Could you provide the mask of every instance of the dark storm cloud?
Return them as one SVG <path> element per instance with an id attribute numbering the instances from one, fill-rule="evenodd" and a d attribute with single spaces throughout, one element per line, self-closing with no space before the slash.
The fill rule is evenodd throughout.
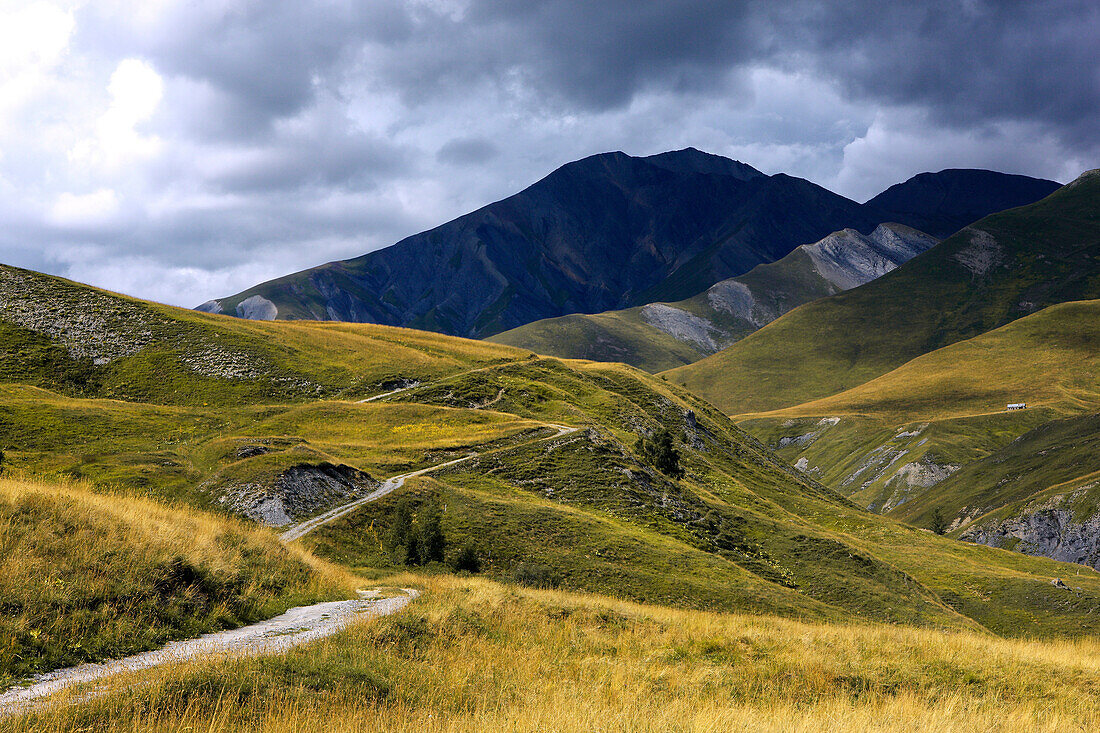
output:
<path id="1" fill-rule="evenodd" d="M 140 4 L 125 0 L 95 0 L 73 11 L 73 36 L 47 69 L 32 55 L 18 84 L 0 90 L 0 258 L 81 278 L 182 304 L 193 304 L 320 261 L 362 254 L 518 190 L 566 161 L 613 148 L 641 155 L 691 145 L 743 159 L 764 171 L 801 175 L 861 198 L 922 170 L 974 165 L 1065 180 L 1100 159 L 1099 5 L 1092 0 L 930 0 L 926 2 L 709 0 L 169 0 Z M 111 117 L 112 79 L 125 60 L 148 72 L 162 88 L 143 117 L 141 98 Z"/>
<path id="2" fill-rule="evenodd" d="M 886 103 L 927 108 L 943 120 L 960 125 L 983 125 L 995 120 L 1037 121 L 1051 126 L 1062 137 L 1072 142 L 1096 145 L 1100 130 L 1100 6 L 1090 0 L 1063 2 L 963 2 L 938 0 L 914 3 L 777 4 L 772 21 L 786 33 L 782 48 L 790 64 L 823 70 L 858 95 Z"/>
<path id="3" fill-rule="evenodd" d="M 154 60 L 159 70 L 211 85 L 210 114 L 199 120 L 208 134 L 265 135 L 271 121 L 298 113 L 315 101 L 319 91 L 347 84 L 395 93 L 411 106 L 465 94 L 483 80 L 521 96 L 537 97 L 539 107 L 560 113 L 621 108 L 647 88 L 684 93 L 730 94 L 730 79 L 754 66 L 769 65 L 827 76 L 858 97 L 893 105 L 917 105 L 952 125 L 980 125 L 999 120 L 1037 121 L 1076 143 L 1094 143 L 1100 106 L 1100 78 L 1096 48 L 1100 38 L 1100 6 L 1090 0 L 1039 2 L 949 0 L 909 3 L 866 0 L 843 2 L 716 0 L 473 0 L 467 6 L 378 0 L 368 3 L 278 1 L 179 6 L 156 31 L 143 38 L 119 37 L 116 16 L 88 13 L 93 22 L 83 35 L 137 51 Z"/>

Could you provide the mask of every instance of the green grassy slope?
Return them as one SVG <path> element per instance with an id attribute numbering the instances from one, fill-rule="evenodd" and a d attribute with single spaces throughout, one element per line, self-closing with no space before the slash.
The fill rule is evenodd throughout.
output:
<path id="1" fill-rule="evenodd" d="M 938 240 L 903 225 L 892 223 L 882 225 L 868 238 L 852 230 L 834 233 L 815 244 L 801 246 L 777 261 L 759 265 L 746 274 L 720 282 L 694 297 L 671 303 L 656 303 L 644 306 L 589 315 L 576 314 L 540 320 L 491 336 L 486 340 L 557 357 L 624 362 L 653 373 L 694 362 L 732 344 L 799 305 L 834 294 L 852 286 L 852 277 L 862 281 L 874 276 L 866 271 L 890 261 L 892 266 L 933 245 Z M 819 266 L 810 251 L 839 259 L 837 267 Z"/>
<path id="2" fill-rule="evenodd" d="M 926 521 L 933 502 L 958 513 L 969 502 L 964 477 L 930 490 L 950 472 L 996 452 L 1026 432 L 1060 416 L 1100 410 L 1100 300 L 1055 305 L 987 333 L 925 354 L 882 376 L 840 394 L 774 412 L 742 416 L 742 424 L 781 455 L 860 504 L 881 511 L 895 510 L 907 520 Z M 1027 402 L 1028 410 L 1008 413 L 1003 408 L 1010 402 Z M 923 506 L 915 515 L 907 508 Z M 918 500 L 927 490 L 929 499 Z"/>
<path id="3" fill-rule="evenodd" d="M 1100 173 L 1085 174 L 1040 202 L 986 217 L 885 276 L 853 290 L 802 306 L 729 348 L 699 362 L 667 372 L 668 377 L 706 397 L 729 413 L 744 413 L 778 409 L 833 395 L 863 384 L 924 353 L 985 332 L 1051 304 L 1100 297 Z"/>
<path id="4" fill-rule="evenodd" d="M 0 265 L 0 381 L 27 383 L 66 393 L 170 404 L 228 404 L 313 399 L 321 397 L 365 397 L 411 382 L 495 363 L 525 358 L 528 353 L 505 347 L 408 329 L 361 324 L 302 322 L 283 324 L 251 322 L 146 302 L 34 272 Z"/>
<path id="5" fill-rule="evenodd" d="M 987 457 L 965 466 L 931 491 L 896 508 L 891 514 L 904 520 L 916 523 L 927 523 L 934 509 L 939 508 L 956 533 L 961 534 L 975 524 L 982 525 L 1036 511 L 1039 507 L 1065 509 L 1070 516 L 1069 521 L 1084 522 L 1094 518 L 1100 510 L 1100 414 L 1094 413 L 1050 421 L 1033 429 Z"/>
<path id="6" fill-rule="evenodd" d="M 406 495 L 418 505 L 430 494 L 441 502 L 451 555 L 468 539 L 477 544 L 489 575 L 512 578 L 525 566 L 543 565 L 567 587 L 682 605 L 833 619 L 855 618 L 1012 633 L 1062 634 L 1100 627 L 1100 575 L 1083 578 L 1081 595 L 1066 609 L 1048 577 L 1065 573 L 1052 561 L 955 543 L 866 512 L 785 464 L 711 405 L 672 383 L 627 366 L 531 357 L 526 352 L 428 334 L 374 327 L 237 321 L 125 300 L 126 311 L 114 321 L 111 362 L 90 365 L 116 379 L 48 389 L 36 385 L 54 373 L 18 352 L 5 362 L 7 385 L 0 394 L 11 463 L 24 470 L 77 474 L 103 485 L 227 512 L 239 510 L 252 495 L 280 498 L 290 507 L 300 486 L 284 487 L 289 470 L 306 465 L 323 472 L 345 463 L 354 483 L 440 462 L 475 451 L 478 457 L 438 472 L 305 538 L 320 553 L 354 567 L 385 571 L 394 561 L 377 549 L 395 505 Z M 45 279 L 83 307 L 76 315 L 54 299 L 23 300 L 22 312 L 0 314 L 56 352 L 84 318 L 104 318 L 118 301 L 69 283 Z M 125 400 L 107 399 L 149 352 L 160 354 L 176 376 L 157 392 L 124 392 Z M 685 475 L 662 474 L 636 447 L 637 437 L 669 428 Z M 241 349 L 255 343 L 255 362 L 277 376 L 225 371 L 204 374 L 210 349 Z M 379 393 L 395 383 L 410 387 L 365 405 L 335 398 Z M 574 425 L 579 431 L 550 440 L 548 423 Z M 297 510 L 309 515 L 341 500 L 338 496 Z M 161 331 L 187 327 L 185 338 L 161 338 Z M 167 321 L 135 320 L 131 307 Z M 290 373 L 312 384 L 277 381 Z"/>

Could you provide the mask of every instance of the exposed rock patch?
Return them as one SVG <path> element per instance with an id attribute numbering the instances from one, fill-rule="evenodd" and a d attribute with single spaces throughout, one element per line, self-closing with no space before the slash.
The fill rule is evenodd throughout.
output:
<path id="1" fill-rule="evenodd" d="M 773 320 L 775 316 L 761 318 L 758 312 L 756 299 L 748 286 L 741 282 L 732 279 L 717 283 L 707 290 L 707 300 L 711 307 L 718 311 L 727 313 L 748 322 L 758 328 Z"/>
<path id="2" fill-rule="evenodd" d="M 278 310 L 275 304 L 271 301 L 259 295 L 254 295 L 238 303 L 236 310 L 237 315 L 242 318 L 254 320 L 275 320 L 278 314 Z"/>
<path id="3" fill-rule="evenodd" d="M 878 278 L 938 243 L 937 239 L 916 230 L 894 224 L 881 224 L 870 235 L 865 236 L 853 229 L 847 229 L 834 233 L 812 245 L 803 245 L 802 250 L 810 257 L 816 271 L 839 292 L 857 287 Z"/>
<path id="4" fill-rule="evenodd" d="M 230 487 L 218 500 L 233 511 L 268 526 L 281 527 L 334 505 L 350 501 L 365 495 L 378 488 L 381 484 L 365 472 L 350 466 L 322 463 L 297 465 L 287 469 L 277 476 L 272 486 L 245 484 Z"/>
<path id="5" fill-rule="evenodd" d="M 989 233 L 974 227 L 967 227 L 966 230 L 970 237 L 970 244 L 956 253 L 952 258 L 961 264 L 976 277 L 981 277 L 1004 260 L 1004 250 Z"/>
<path id="6" fill-rule="evenodd" d="M 724 333 L 708 321 L 692 313 L 660 303 L 654 303 L 641 307 L 641 315 L 648 324 L 670 335 L 679 340 L 693 343 L 705 350 L 712 352 L 717 351 L 719 347 L 714 338 Z"/>

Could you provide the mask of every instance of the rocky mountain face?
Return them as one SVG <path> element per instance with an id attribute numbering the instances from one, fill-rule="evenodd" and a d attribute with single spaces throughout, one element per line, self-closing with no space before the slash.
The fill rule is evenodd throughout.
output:
<path id="1" fill-rule="evenodd" d="M 330 263 L 262 284 L 234 296 L 208 301 L 198 308 L 250 318 L 342 320 L 414 327 L 457 335 L 483 337 L 538 320 L 573 313 L 591 313 L 689 297 L 722 280 L 744 274 L 757 265 L 778 260 L 797 247 L 847 227 L 866 233 L 883 221 L 930 222 L 938 232 L 952 227 L 957 207 L 936 198 L 930 211 L 922 200 L 903 208 L 905 190 L 886 199 L 899 213 L 895 217 L 876 204 L 861 205 L 807 181 L 782 174 L 766 176 L 748 165 L 689 149 L 642 158 L 609 152 L 569 163 L 522 192 L 387 248 L 355 259 Z M 991 206 L 985 212 L 1016 204 L 1018 195 L 1001 196 L 993 179 L 978 206 Z"/>
<path id="2" fill-rule="evenodd" d="M 653 371 L 679 366 L 719 351 L 801 304 L 862 285 L 888 272 L 936 244 L 938 239 L 901 224 L 888 223 L 877 226 L 868 236 L 852 228 L 835 232 L 815 243 L 800 246 L 779 261 L 760 265 L 744 275 L 720 281 L 695 297 L 672 303 L 652 303 L 641 307 L 592 315 L 576 315 L 543 320 L 493 336 L 490 340 L 554 356 L 624 362 Z M 678 343 L 668 347 L 664 335 Z"/>

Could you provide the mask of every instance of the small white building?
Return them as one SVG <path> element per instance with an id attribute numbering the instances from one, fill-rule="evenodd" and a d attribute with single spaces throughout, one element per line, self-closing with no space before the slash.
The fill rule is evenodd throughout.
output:
<path id="1" fill-rule="evenodd" d="M 1007 405 L 1007 411 L 1021 410 L 1026 409 L 1027 406 L 1026 403 L 1011 403 Z"/>

